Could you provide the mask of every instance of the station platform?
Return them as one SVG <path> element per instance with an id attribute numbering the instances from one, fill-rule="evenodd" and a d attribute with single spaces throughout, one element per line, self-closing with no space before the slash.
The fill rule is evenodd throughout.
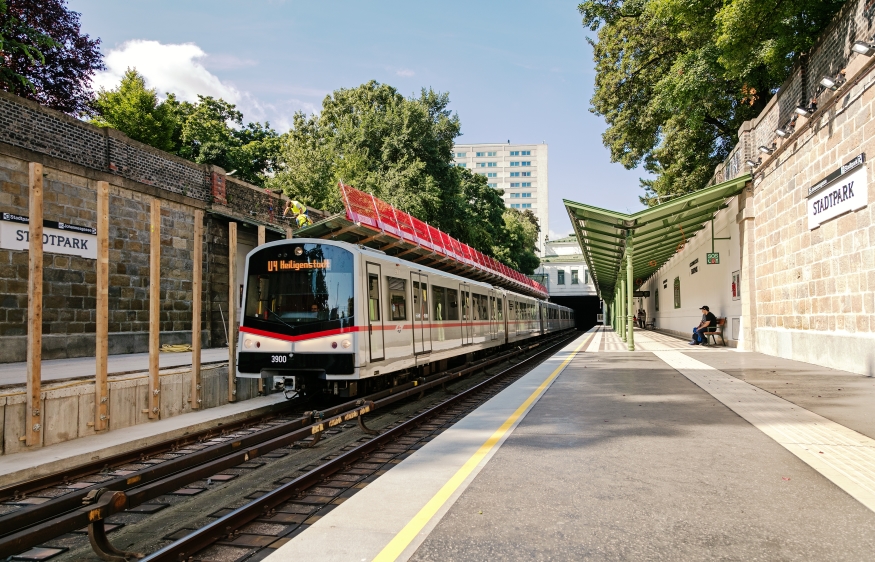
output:
<path id="1" fill-rule="evenodd" d="M 637 352 L 629 352 L 614 332 L 599 326 L 580 337 L 266 557 L 273 562 L 311 559 L 326 561 L 579 560 L 731 559 L 736 560 L 870 560 L 875 546 L 875 420 L 870 406 L 875 402 L 875 379 L 731 348 L 701 348 L 655 332 L 635 331 Z"/>
<path id="2" fill-rule="evenodd" d="M 95 377 L 96 366 L 95 357 L 73 358 L 45 360 L 41 363 L 41 382 L 54 382 Z M 148 371 L 149 367 L 149 353 L 108 355 L 108 375 L 113 376 Z M 0 387 L 25 384 L 27 376 L 27 362 L 17 362 L 15 363 L 0 363 Z M 165 369 L 192 366 L 192 352 L 163 352 L 159 354 L 159 369 Z M 228 361 L 228 347 L 203 349 L 201 355 L 202 364 Z"/>

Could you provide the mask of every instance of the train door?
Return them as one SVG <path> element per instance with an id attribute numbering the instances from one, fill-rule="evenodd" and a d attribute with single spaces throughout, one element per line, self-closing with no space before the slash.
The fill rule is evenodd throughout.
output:
<path id="1" fill-rule="evenodd" d="M 468 345 L 473 343 L 472 320 L 472 307 L 470 287 L 467 283 L 461 283 L 460 288 L 461 327 L 462 329 L 462 345 Z"/>
<path id="2" fill-rule="evenodd" d="M 498 331 L 497 326 L 498 316 L 496 295 L 494 290 L 490 290 L 488 295 L 489 323 L 489 334 L 488 339 L 491 341 L 496 340 Z"/>
<path id="3" fill-rule="evenodd" d="M 428 275 L 411 272 L 411 280 L 413 299 L 413 335 L 414 353 L 417 354 L 427 353 L 431 351 L 431 333 L 429 315 L 429 311 L 430 303 L 428 297 Z"/>
<path id="4" fill-rule="evenodd" d="M 368 320 L 368 331 L 369 353 L 371 362 L 382 360 L 385 358 L 385 348 L 383 324 L 381 289 L 381 269 L 379 264 L 371 263 L 367 263 Z"/>

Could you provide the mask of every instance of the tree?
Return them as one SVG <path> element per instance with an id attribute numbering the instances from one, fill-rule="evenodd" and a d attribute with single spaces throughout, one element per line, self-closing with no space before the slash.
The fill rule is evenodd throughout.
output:
<path id="1" fill-rule="evenodd" d="M 91 104 L 96 117 L 91 120 L 95 125 L 114 127 L 131 138 L 167 152 L 177 152 L 179 144 L 178 134 L 179 128 L 179 105 L 174 96 L 163 102 L 159 100 L 156 89 L 147 89 L 144 77 L 135 70 L 128 68 L 118 88 L 113 90 L 101 89 Z"/>
<path id="2" fill-rule="evenodd" d="M 593 42 L 596 79 L 591 111 L 604 117 L 609 125 L 602 138 L 613 160 L 631 169 L 640 165 L 657 177 L 641 182 L 646 191 L 642 201 L 653 205 L 659 196 L 686 193 L 703 187 L 738 140 L 737 132 L 742 123 L 758 114 L 841 6 L 844 0 L 759 0 L 586 0 L 578 6 L 585 27 L 598 31 L 598 38 Z"/>
<path id="3" fill-rule="evenodd" d="M 480 251 L 514 267 L 518 264 L 517 250 L 508 250 L 502 193 L 489 187 L 485 176 L 454 166 L 452 152 L 454 140 L 460 133 L 459 117 L 448 110 L 449 98 L 447 94 L 423 89 L 418 97 L 405 98 L 390 86 L 372 81 L 355 88 L 338 90 L 326 97 L 320 115 L 295 114 L 292 129 L 282 138 L 281 161 L 277 174 L 267 183 L 272 187 L 281 188 L 291 197 L 312 206 L 336 213 L 344 208 L 337 182 L 343 182 L 370 193 L 440 229 Z M 519 252 L 532 252 L 534 240 L 525 251 L 522 240 Z"/>
<path id="4" fill-rule="evenodd" d="M 91 95 L 91 81 L 94 72 L 104 68 L 99 47 L 100 40 L 81 33 L 78 13 L 67 9 L 65 0 L 0 0 L 0 51 L 2 55 L 0 62 L 0 89 L 34 100 L 48 107 L 75 115 L 88 112 Z"/>
<path id="5" fill-rule="evenodd" d="M 540 265 L 540 261 L 534 250 L 540 228 L 537 217 L 529 210 L 521 211 L 511 208 L 505 208 L 503 214 L 504 231 L 501 245 L 495 247 L 495 258 L 509 266 L 527 275 L 534 273 L 535 269 Z"/>
<path id="6" fill-rule="evenodd" d="M 200 95 L 197 103 L 180 102 L 173 93 L 166 93 L 166 100 L 160 101 L 156 89 L 147 89 L 145 78 L 134 69 L 128 69 L 118 87 L 112 90 L 101 90 L 91 105 L 94 116 L 91 122 L 99 126 L 108 126 L 118 129 L 133 139 L 197 162 L 217 165 L 245 181 L 262 186 L 266 176 L 274 172 L 279 150 L 279 136 L 268 124 L 250 123 L 244 126 L 241 112 L 232 104 L 220 99 Z"/>

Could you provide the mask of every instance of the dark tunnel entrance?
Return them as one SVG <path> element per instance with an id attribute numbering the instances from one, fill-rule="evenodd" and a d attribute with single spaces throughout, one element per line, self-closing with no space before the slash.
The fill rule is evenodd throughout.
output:
<path id="1" fill-rule="evenodd" d="M 597 315 L 603 313 L 601 306 L 601 302 L 598 296 L 556 296 L 550 298 L 550 301 L 560 305 L 568 307 L 574 310 L 577 330 L 584 331 L 588 330 L 597 324 Z"/>

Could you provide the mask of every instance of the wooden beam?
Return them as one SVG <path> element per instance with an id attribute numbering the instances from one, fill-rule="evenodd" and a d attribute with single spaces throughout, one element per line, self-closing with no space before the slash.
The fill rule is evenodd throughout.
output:
<path id="1" fill-rule="evenodd" d="M 203 233 L 203 211 L 198 209 L 194 211 L 194 227 L 192 260 L 193 264 L 192 291 L 192 364 L 191 387 L 191 409 L 200 409 L 202 404 L 201 353 L 202 303 L 202 273 L 203 253 L 202 249 Z"/>
<path id="2" fill-rule="evenodd" d="M 160 200 L 153 198 L 151 202 L 150 233 L 150 292 L 149 301 L 150 305 L 149 326 L 149 366 L 148 415 L 149 419 L 158 419 L 160 412 L 160 391 L 159 368 L 160 338 L 160 242 L 161 205 Z"/>
<path id="3" fill-rule="evenodd" d="M 109 184 L 105 181 L 97 181 L 97 258 L 96 271 L 96 368 L 95 391 L 95 412 L 94 427 L 96 431 L 103 431 L 108 429 L 109 410 L 108 395 L 108 326 L 109 244 L 108 240 L 109 220 Z"/>
<path id="4" fill-rule="evenodd" d="M 30 162 L 29 167 L 29 257 L 28 292 L 27 368 L 26 425 L 25 441 L 27 446 L 39 446 L 42 440 L 41 393 L 41 357 L 43 302 L 42 296 L 43 282 L 43 168 L 40 163 Z"/>
<path id="5" fill-rule="evenodd" d="M 229 355 L 228 370 L 228 402 L 236 402 L 236 362 L 235 345 L 237 337 L 237 304 L 238 296 L 236 268 L 237 250 L 237 225 L 234 221 L 229 223 L 228 248 L 229 299 L 228 306 L 228 351 Z"/>
<path id="6" fill-rule="evenodd" d="M 292 239 L 293 237 L 293 230 L 292 228 L 287 226 L 286 228 L 285 226 L 286 238 L 287 239 Z"/>

